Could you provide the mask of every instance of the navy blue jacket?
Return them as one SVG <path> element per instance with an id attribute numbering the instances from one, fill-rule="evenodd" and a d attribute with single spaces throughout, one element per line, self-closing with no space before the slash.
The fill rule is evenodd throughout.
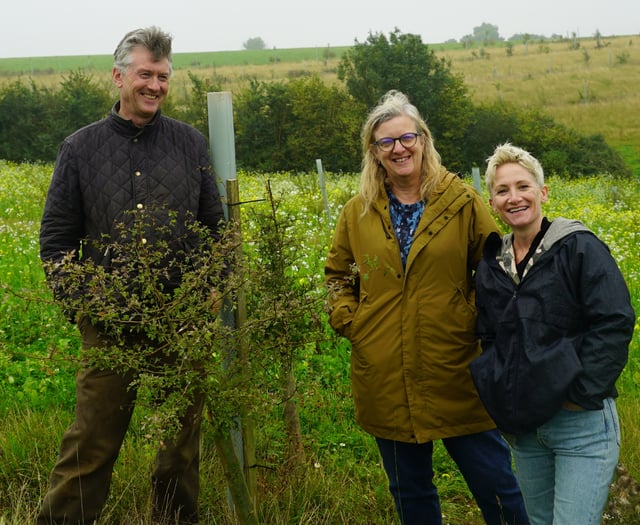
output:
<path id="1" fill-rule="evenodd" d="M 635 316 L 626 284 L 606 245 L 579 222 L 560 218 L 553 221 L 520 280 L 513 266 L 510 234 L 501 239 L 495 234 L 487 240 L 483 256 L 476 273 L 477 334 L 481 340 L 483 352 L 471 365 L 473 379 L 487 410 L 502 431 L 514 434 L 530 432 L 551 418 L 561 408 L 563 401 L 571 401 L 588 410 L 602 409 L 604 398 L 617 396 L 615 383 L 627 361 L 629 344 L 634 330 Z"/>

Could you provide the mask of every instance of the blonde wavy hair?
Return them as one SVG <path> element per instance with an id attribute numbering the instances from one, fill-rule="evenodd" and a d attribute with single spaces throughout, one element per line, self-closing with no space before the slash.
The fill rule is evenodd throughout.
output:
<path id="1" fill-rule="evenodd" d="M 443 173 L 440 154 L 436 151 L 431 133 L 426 123 L 415 106 L 409 102 L 408 97 L 402 92 L 395 90 L 390 90 L 381 98 L 379 102 L 369 113 L 363 125 L 361 134 L 363 159 L 360 183 L 360 193 L 364 201 L 363 215 L 369 211 L 388 183 L 386 171 L 376 158 L 371 147 L 374 141 L 374 134 L 381 124 L 396 117 L 406 115 L 415 122 L 416 132 L 422 134 L 423 153 L 422 166 L 422 180 L 420 190 L 421 199 L 426 203 L 434 189 L 440 181 Z"/>

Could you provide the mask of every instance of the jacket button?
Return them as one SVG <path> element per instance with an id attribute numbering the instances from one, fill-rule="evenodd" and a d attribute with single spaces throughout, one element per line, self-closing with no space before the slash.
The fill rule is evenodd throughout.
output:
<path id="1" fill-rule="evenodd" d="M 140 171 L 136 171 L 135 174 L 138 178 L 141 174 L 141 173 Z"/>
<path id="2" fill-rule="evenodd" d="M 140 210 L 143 209 L 144 205 L 142 203 L 138 203 L 136 207 Z"/>

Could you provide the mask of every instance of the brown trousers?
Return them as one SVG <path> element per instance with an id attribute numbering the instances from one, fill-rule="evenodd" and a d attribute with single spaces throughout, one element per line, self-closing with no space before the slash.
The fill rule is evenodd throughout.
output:
<path id="1" fill-rule="evenodd" d="M 75 420 L 63 436 L 59 456 L 51 474 L 49 487 L 36 521 L 36 525 L 89 525 L 99 518 L 109 492 L 113 468 L 131 419 L 137 392 L 129 386 L 134 376 L 113 371 L 84 368 L 77 374 Z M 198 524 L 200 428 L 204 400 L 196 399 L 180 420 L 181 428 L 174 440 L 158 449 L 152 476 L 153 508 L 154 523 L 181 524 Z M 92 325 L 85 321 L 80 323 L 83 349 L 108 345 L 108 339 Z"/>

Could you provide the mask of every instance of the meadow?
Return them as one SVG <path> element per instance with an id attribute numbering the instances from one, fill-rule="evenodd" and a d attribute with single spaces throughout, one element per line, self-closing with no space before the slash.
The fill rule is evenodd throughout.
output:
<path id="1" fill-rule="evenodd" d="M 585 134 L 601 134 L 621 153 L 634 172 L 634 178 L 624 181 L 598 177 L 568 181 L 551 177 L 547 215 L 580 218 L 609 245 L 629 285 L 636 311 L 640 313 L 640 210 L 636 199 L 640 192 L 640 67 L 640 36 L 606 37 L 598 48 L 595 39 L 581 39 L 576 50 L 567 41 L 518 43 L 509 55 L 504 45 L 467 49 L 452 45 L 431 45 L 464 79 L 476 103 L 503 102 L 544 109 L 558 121 Z M 49 297 L 38 258 L 38 227 L 52 165 L 13 164 L 0 161 L 0 419 L 0 525 L 23 525 L 32 521 L 57 453 L 61 434 L 72 419 L 78 335 Z M 281 408 L 263 414 L 257 422 L 258 508 L 261 523 L 272 525 L 313 524 L 383 525 L 397 522 L 374 442 L 355 425 L 349 386 L 349 347 L 337 339 L 333 346 L 304 354 L 297 367 L 298 398 L 307 462 L 301 472 L 288 472 L 283 464 Z M 314 174 L 272 174 L 238 173 L 242 202 L 263 199 L 267 179 L 282 198 L 282 209 L 298 219 L 292 232 L 304 256 L 295 267 L 301 278 L 321 285 L 323 261 L 330 241 L 331 228 L 343 202 L 357 190 L 357 176 L 327 174 L 330 214 L 326 214 Z M 328 82 L 336 82 L 338 61 L 347 48 L 186 53 L 176 55 L 172 95 L 180 97 L 190 89 L 189 72 L 218 81 L 225 90 L 238 91 L 252 79 L 277 81 L 315 73 Z M 112 491 L 101 525 L 147 524 L 149 477 L 155 445 L 142 430 L 145 412 L 137 411 L 114 473 Z M 109 84 L 111 56 L 95 56 L 0 59 L 0 85 L 21 78 L 54 87 L 67 72 L 80 68 Z M 617 384 L 621 393 L 618 404 L 623 431 L 621 463 L 635 479 L 640 479 L 640 326 L 636 326 L 628 365 Z M 459 474 L 440 445 L 436 446 L 436 480 L 442 497 L 445 522 L 451 525 L 479 525 L 482 521 Z M 202 497 L 203 524 L 235 523 L 209 429 L 203 432 Z M 612 500 L 604 524 L 640 523 L 638 500 L 625 504 L 623 491 L 612 490 Z M 247 208 L 243 206 L 243 229 L 246 240 L 257 233 Z"/>
<path id="2" fill-rule="evenodd" d="M 38 258 L 38 227 L 52 165 L 0 163 L 0 419 L 0 525 L 21 525 L 32 522 L 56 456 L 61 434 L 72 418 L 78 334 L 51 301 Z M 307 460 L 302 470 L 291 471 L 282 463 L 284 446 L 280 406 L 256 419 L 258 478 L 257 504 L 260 523 L 272 525 L 314 524 L 384 525 L 397 522 L 374 441 L 354 424 L 350 395 L 348 345 L 336 339 L 333 346 L 312 347 L 296 362 L 297 394 Z M 640 311 L 639 204 L 640 181 L 593 177 L 575 180 L 549 179 L 550 199 L 545 211 L 550 218 L 560 216 L 580 218 L 608 244 L 628 283 L 636 311 Z M 283 211 L 296 219 L 290 234 L 301 248 L 294 270 L 301 278 L 321 286 L 324 258 L 329 244 L 332 226 L 344 202 L 357 191 L 357 175 L 327 174 L 328 214 L 314 174 L 260 174 L 238 173 L 241 202 L 265 199 L 265 183 L 269 180 Z M 114 472 L 111 495 L 100 525 L 147 524 L 149 477 L 155 446 L 142 429 L 145 412 L 137 411 Z M 640 480 L 640 326 L 636 325 L 629 362 L 619 381 L 620 398 L 618 402 L 623 436 L 621 462 L 634 478 Z M 435 445 L 435 478 L 440 490 L 445 523 L 452 525 L 479 525 L 482 521 L 458 472 L 439 444 Z M 235 524 L 209 428 L 204 427 L 203 440 L 201 509 L 203 524 Z M 612 492 L 612 501 L 603 524 L 639 523 L 640 517 L 635 502 L 625 506 L 622 493 Z M 261 203 L 255 202 L 242 206 L 242 227 L 246 243 L 257 234 L 250 211 Z"/>

